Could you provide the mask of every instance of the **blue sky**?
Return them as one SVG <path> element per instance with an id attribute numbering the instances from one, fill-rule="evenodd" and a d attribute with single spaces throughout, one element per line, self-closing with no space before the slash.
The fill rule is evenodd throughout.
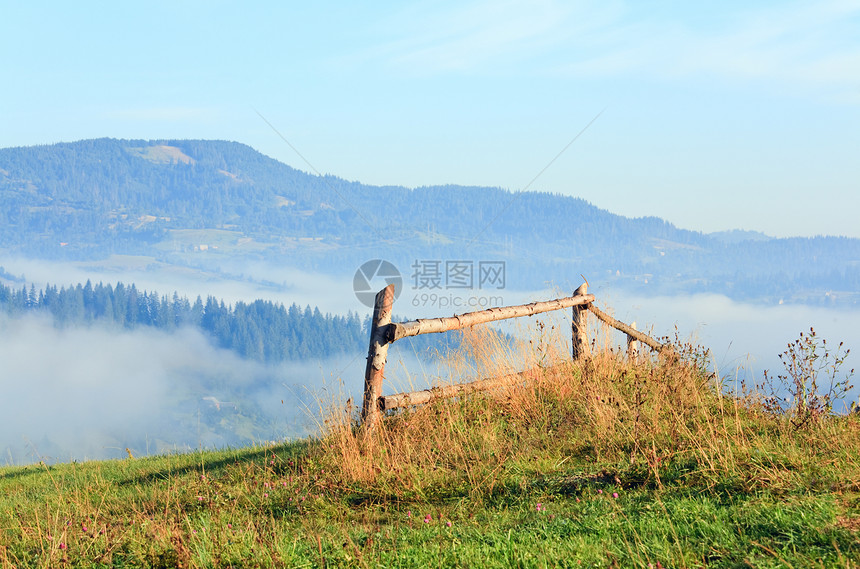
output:
<path id="1" fill-rule="evenodd" d="M 709 232 L 736 228 L 762 231 L 775 236 L 860 235 L 860 0 L 805 2 L 660 2 L 592 1 L 474 2 L 470 1 L 347 3 L 321 2 L 17 2 L 5 1 L 0 26 L 0 146 L 21 146 L 108 136 L 120 138 L 208 138 L 240 141 L 293 166 L 369 183 L 414 186 L 454 183 L 536 190 L 578 196 L 600 207 L 631 217 L 657 215 L 685 228 Z M 260 112 L 308 160 L 307 164 L 256 114 Z M 530 182 L 599 114 L 590 127 L 529 186 Z"/>

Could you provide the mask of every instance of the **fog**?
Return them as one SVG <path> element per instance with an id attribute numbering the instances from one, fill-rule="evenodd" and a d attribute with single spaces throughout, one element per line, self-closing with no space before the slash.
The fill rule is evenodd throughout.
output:
<path id="1" fill-rule="evenodd" d="M 689 339 L 710 349 L 715 363 L 722 374 L 730 374 L 740 367 L 755 370 L 781 368 L 777 356 L 802 332 L 807 333 L 812 326 L 817 334 L 835 347 L 842 340 L 847 348 L 860 349 L 860 311 L 791 305 L 762 306 L 734 301 L 722 295 L 709 294 L 688 296 L 647 298 L 627 295 L 616 291 L 606 291 L 597 298 L 612 308 L 616 317 L 624 321 L 638 321 L 641 329 L 648 329 L 656 335 L 673 335 L 676 326 L 682 340 Z M 849 365 L 857 357 L 852 354 L 848 361 Z"/>
<path id="2" fill-rule="evenodd" d="M 89 280 L 93 282 L 135 284 L 139 290 L 155 291 L 163 295 L 171 295 L 175 291 L 193 301 L 198 295 L 205 299 L 210 295 L 229 303 L 262 299 L 283 303 L 288 306 L 292 304 L 317 306 L 324 312 L 345 314 L 349 311 L 364 311 L 368 310 L 354 297 L 351 280 L 344 282 L 322 274 L 261 262 L 239 264 L 235 261 L 226 260 L 210 269 L 196 269 L 158 263 L 149 257 L 116 256 L 104 261 L 86 262 L 56 262 L 0 256 L 0 266 L 12 275 L 25 277 L 28 288 L 32 283 L 38 290 L 48 284 L 62 286 L 82 284 Z"/>
<path id="3" fill-rule="evenodd" d="M 244 360 L 229 351 L 216 348 L 199 331 L 187 329 L 171 333 L 145 329 L 126 331 L 100 327 L 57 329 L 48 318 L 32 316 L 0 319 L 0 465 L 125 457 L 129 450 L 134 456 L 289 439 L 318 433 L 319 409 L 330 404 L 343 405 L 348 397 L 360 401 L 366 354 L 271 366 Z M 670 298 L 635 296 L 592 282 L 598 306 L 653 336 L 674 336 L 676 328 L 680 337 L 710 349 L 715 370 L 731 384 L 745 378 L 751 385 L 761 379 L 762 369 L 783 372 L 777 355 L 811 326 L 833 346 L 844 340 L 847 348 L 860 349 L 860 312 L 787 305 L 769 307 L 735 302 L 723 296 L 710 294 Z M 119 281 L 164 294 L 178 293 L 191 297 L 211 295 L 230 301 L 262 299 L 320 307 L 324 312 L 369 314 L 371 310 L 356 301 L 351 284 L 327 276 L 260 264 L 237 271 L 223 270 L 211 272 L 145 265 L 120 269 L 81 263 L 50 263 L 0 258 L 8 274 L 25 275 L 27 283 L 69 285 L 87 281 L 113 283 Z M 448 375 L 441 363 L 418 359 L 405 342 L 393 345 L 385 378 L 385 393 L 422 388 Z M 413 317 L 449 315 L 474 309 L 421 305 L 408 285 L 395 304 L 395 312 Z M 558 291 L 502 291 L 496 295 L 507 305 L 559 297 Z M 519 319 L 517 326 L 534 327 L 534 319 Z M 843 371 L 858 365 L 852 352 Z M 556 313 L 563 325 L 569 325 L 568 315 Z M 619 332 L 612 337 L 619 343 L 624 339 Z M 857 387 L 849 397 L 857 400 Z"/>
<path id="4" fill-rule="evenodd" d="M 827 308 L 785 304 L 769 306 L 734 301 L 724 295 L 706 294 L 670 297 L 634 295 L 593 282 L 588 291 L 596 296 L 596 305 L 623 322 L 636 323 L 638 329 L 656 338 L 674 338 L 709 350 L 712 370 L 724 379 L 728 389 L 737 389 L 744 380 L 749 388 L 761 384 L 766 369 L 772 377 L 786 372 L 778 356 L 802 333 L 808 333 L 811 327 L 833 353 L 840 342 L 851 352 L 837 377 L 842 380 L 854 367 L 860 368 L 860 310 Z M 561 290 L 549 288 L 539 291 L 499 291 L 506 305 L 518 304 L 567 296 L 571 287 Z M 626 337 L 618 331 L 607 332 L 605 326 L 593 323 L 592 335 L 600 342 L 608 341 L 616 346 L 622 346 Z M 500 327 L 507 332 L 522 336 L 524 326 L 534 328 L 534 319 L 520 319 Z M 834 408 L 841 412 L 860 396 L 860 381 L 851 381 L 855 386 L 842 402 L 837 402 Z M 570 311 L 560 311 L 543 320 L 559 326 L 570 326 Z M 448 315 L 466 310 L 441 309 L 424 310 L 421 315 L 433 316 Z M 398 302 L 409 304 L 414 293 L 406 290 Z"/>
<path id="5" fill-rule="evenodd" d="M 344 408 L 348 397 L 360 403 L 366 354 L 269 366 L 237 357 L 233 352 L 216 348 L 197 330 L 185 329 L 170 333 L 152 329 L 118 330 L 95 325 L 87 328 L 57 329 L 48 317 L 30 315 L 20 318 L 0 317 L 0 391 L 0 465 L 127 457 L 129 451 L 135 456 L 288 440 L 319 434 L 323 412 Z M 392 350 L 386 377 L 386 387 L 395 391 L 423 388 L 440 376 L 437 363 L 419 360 L 404 345 Z"/>
<path id="6" fill-rule="evenodd" d="M 860 369 L 860 310 L 827 308 L 788 304 L 767 306 L 735 301 L 723 295 L 709 294 L 670 297 L 634 295 L 593 282 L 588 292 L 595 295 L 598 307 L 626 323 L 636 322 L 638 329 L 656 338 L 668 337 L 691 343 L 710 350 L 713 368 L 720 376 L 739 381 L 745 378 L 750 385 L 760 382 L 764 370 L 783 374 L 784 369 L 778 357 L 801 332 L 808 333 L 811 326 L 820 338 L 827 340 L 828 347 L 836 348 L 839 342 L 852 351 L 843 367 L 845 374 L 853 367 Z M 553 287 L 538 291 L 497 291 L 507 306 L 567 296 L 571 286 L 561 290 Z M 422 309 L 417 309 L 420 315 L 437 316 L 461 313 L 466 310 L 440 309 Z M 569 310 L 563 314 L 557 313 L 550 319 L 557 324 L 570 325 Z M 524 323 L 529 323 L 529 318 L 503 328 L 509 332 L 520 334 Z M 619 346 L 626 337 L 618 331 L 608 335 L 611 342 Z M 397 302 L 409 305 L 415 293 L 407 290 Z M 603 328 L 592 331 L 599 341 L 604 341 L 607 335 Z M 859 392 L 856 387 L 851 394 L 855 401 Z"/>
<path id="7" fill-rule="evenodd" d="M 240 359 L 234 353 L 213 347 L 201 333 L 188 329 L 170 333 L 153 330 L 118 331 L 97 327 L 58 330 L 46 317 L 29 316 L 21 318 L 0 317 L 0 388 L 3 394 L 0 404 L 0 464 L 81 460 L 127 456 L 126 446 L 135 456 L 179 450 L 230 446 L 305 436 L 314 431 L 319 403 L 360 390 L 364 360 L 355 357 L 270 366 Z M 355 377 L 354 385 L 344 386 L 339 381 L 340 376 Z"/>

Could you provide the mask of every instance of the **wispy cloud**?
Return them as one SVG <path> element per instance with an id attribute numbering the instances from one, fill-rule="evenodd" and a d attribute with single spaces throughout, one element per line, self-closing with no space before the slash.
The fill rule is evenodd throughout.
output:
<path id="1" fill-rule="evenodd" d="M 170 107 L 153 107 L 131 108 L 108 110 L 104 112 L 104 117 L 109 119 L 141 121 L 197 121 L 212 118 L 217 112 L 211 108 L 172 106 Z"/>
<path id="2" fill-rule="evenodd" d="M 601 38 L 604 48 L 591 44 L 591 55 L 563 64 L 557 70 L 575 75 L 615 75 L 621 73 L 646 73 L 671 80 L 692 75 L 716 77 L 731 81 L 760 81 L 798 88 L 828 91 L 831 97 L 850 98 L 860 96 L 860 1 L 837 1 L 814 4 L 785 4 L 765 9 L 735 11 L 719 25 L 702 25 L 671 17 L 642 19 L 596 31 L 594 35 Z"/>
<path id="3" fill-rule="evenodd" d="M 587 77 L 642 73 L 669 79 L 696 74 L 708 74 L 730 80 L 756 80 L 785 82 L 814 87 L 825 87 L 860 92 L 860 0 L 836 0 L 814 3 L 779 3 L 766 8 L 726 7 L 709 19 L 674 9 L 615 2 L 598 4 L 589 2 L 566 3 L 549 0 L 538 2 L 509 1 L 500 4 L 482 1 L 439 8 L 437 4 L 414 7 L 394 15 L 380 32 L 389 39 L 356 56 L 410 73 L 437 74 L 466 71 L 476 73 L 504 70 L 513 74 L 540 73 Z"/>
<path id="4" fill-rule="evenodd" d="M 733 26 L 701 36 L 687 35 L 684 44 L 691 49 L 682 50 L 676 60 L 676 69 L 680 71 L 709 71 L 733 77 L 764 78 L 792 81 L 860 86 L 860 2 L 837 2 L 812 5 L 800 4 L 742 14 Z"/>
<path id="5" fill-rule="evenodd" d="M 606 19 L 614 10 L 606 7 L 588 11 L 582 9 L 583 3 L 565 3 L 548 0 L 537 1 L 509 0 L 501 3 L 482 0 L 478 2 L 458 4 L 440 10 L 437 5 L 422 5 L 399 12 L 384 22 L 382 29 L 373 31 L 391 38 L 356 56 L 361 59 L 375 59 L 397 68 L 420 74 L 456 71 L 474 71 L 500 65 L 506 66 L 519 64 L 559 48 L 565 37 L 578 31 L 585 33 L 589 28 Z"/>

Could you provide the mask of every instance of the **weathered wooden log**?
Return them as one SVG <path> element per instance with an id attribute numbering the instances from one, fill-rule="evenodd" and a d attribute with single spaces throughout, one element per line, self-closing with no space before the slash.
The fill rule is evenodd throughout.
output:
<path id="1" fill-rule="evenodd" d="M 632 362 L 636 361 L 638 357 L 639 351 L 639 341 L 629 335 L 626 336 L 627 342 L 627 350 L 628 360 Z M 635 321 L 631 322 L 630 326 L 633 330 L 637 330 L 636 323 Z"/>
<path id="2" fill-rule="evenodd" d="M 435 400 L 456 397 L 478 392 L 486 391 L 520 384 L 535 377 L 539 370 L 527 370 L 527 371 L 511 374 L 495 378 L 482 379 L 467 383 L 435 387 L 419 391 L 380 396 L 380 408 L 385 411 L 417 405 L 425 404 Z"/>
<path id="3" fill-rule="evenodd" d="M 600 320 L 626 334 L 628 338 L 628 352 L 636 354 L 640 342 L 659 352 L 675 352 L 669 344 L 663 344 L 636 330 L 635 325 L 629 326 L 604 313 L 593 305 L 595 296 L 587 293 L 588 282 L 578 288 L 571 297 L 516 306 L 494 308 L 445 318 L 422 319 L 401 323 L 391 323 L 391 313 L 395 287 L 391 284 L 377 294 L 375 301 L 367 363 L 361 418 L 368 431 L 379 423 L 382 411 L 426 403 L 437 399 L 454 397 L 476 392 L 497 389 L 523 382 L 534 375 L 534 370 L 462 384 L 439 387 L 415 392 L 382 396 L 382 385 L 388 347 L 394 341 L 407 337 L 430 333 L 440 333 L 488 322 L 524 316 L 530 316 L 569 307 L 573 308 L 572 327 L 572 355 L 576 360 L 591 355 L 587 332 L 587 319 L 589 310 Z"/>
<path id="4" fill-rule="evenodd" d="M 392 323 L 388 326 L 387 341 L 392 342 L 407 337 L 430 333 L 439 333 L 468 327 L 483 323 L 525 316 L 530 316 L 546 312 L 579 305 L 587 305 L 595 300 L 595 296 L 586 294 L 548 301 L 536 302 L 524 305 L 491 308 L 486 310 L 468 313 L 457 316 L 428 319 L 420 319 L 413 321 L 401 323 Z"/>
<path id="5" fill-rule="evenodd" d="M 394 294 L 394 285 L 390 284 L 376 295 L 374 309 L 371 326 L 369 348 L 366 368 L 363 400 L 361 416 L 362 422 L 369 430 L 373 429 L 381 417 L 378 401 L 382 391 L 382 384 L 389 343 L 385 336 L 390 323 Z"/>
<path id="6" fill-rule="evenodd" d="M 666 350 L 672 350 L 671 346 L 662 344 L 654 339 L 617 320 L 601 311 L 591 303 L 587 309 L 595 315 L 598 319 L 646 345 L 659 352 Z"/>
<path id="7" fill-rule="evenodd" d="M 571 356 L 574 361 L 587 358 L 589 357 L 591 352 L 588 337 L 588 332 L 587 305 L 580 305 L 572 307 L 571 331 L 572 335 L 571 340 Z M 588 282 L 579 286 L 574 293 L 574 297 L 587 295 Z"/>

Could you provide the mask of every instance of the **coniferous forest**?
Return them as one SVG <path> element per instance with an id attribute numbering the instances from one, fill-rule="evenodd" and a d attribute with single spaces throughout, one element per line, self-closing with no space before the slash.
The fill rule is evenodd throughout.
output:
<path id="1" fill-rule="evenodd" d="M 217 346 L 234 351 L 242 357 L 268 363 L 325 357 L 357 352 L 367 348 L 366 324 L 353 312 L 345 316 L 324 314 L 317 308 L 289 306 L 269 301 L 239 302 L 229 305 L 211 296 L 204 300 L 198 296 L 193 302 L 175 292 L 171 296 L 140 290 L 133 284 L 92 284 L 89 280 L 86 284 L 59 288 L 49 285 L 41 290 L 23 287 L 17 289 L 0 284 L 0 312 L 10 316 L 29 314 L 49 314 L 58 327 L 71 327 L 96 324 L 131 330 L 142 327 L 149 327 L 170 332 L 181 327 L 196 327 L 210 337 Z"/>
<path id="2" fill-rule="evenodd" d="M 230 305 L 210 295 L 204 300 L 199 296 L 193 301 L 175 292 L 169 296 L 139 289 L 133 284 L 94 284 L 88 283 L 65 287 L 48 285 L 43 289 L 0 285 L 0 314 L 15 317 L 29 314 L 50 316 L 57 327 L 67 328 L 95 325 L 131 330 L 147 327 L 168 332 L 184 327 L 196 328 L 209 337 L 216 346 L 229 350 L 246 359 L 267 363 L 308 360 L 362 352 L 368 345 L 369 315 L 362 319 L 355 311 L 344 315 L 323 314 L 318 307 L 290 305 L 259 299 L 249 303 L 240 301 Z M 403 339 L 415 352 L 450 349 L 457 344 L 457 340 L 441 334 Z"/>

